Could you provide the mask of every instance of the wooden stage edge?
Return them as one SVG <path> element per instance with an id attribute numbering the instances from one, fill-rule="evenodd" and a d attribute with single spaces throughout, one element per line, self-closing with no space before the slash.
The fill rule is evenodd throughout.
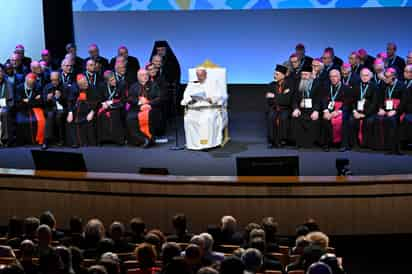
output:
<path id="1" fill-rule="evenodd" d="M 157 176 L 115 173 L 42 171 L 11 169 L 0 169 L 0 198 L 2 205 L 0 212 L 0 221 L 3 226 L 11 216 L 38 216 L 42 211 L 50 209 L 54 212 L 61 227 L 67 227 L 71 216 L 76 215 L 86 219 L 97 216 L 107 224 L 117 220 L 127 223 L 132 217 L 142 217 L 151 228 L 156 227 L 168 232 L 172 231 L 171 220 L 172 216 L 179 212 L 185 213 L 189 218 L 191 230 L 197 232 L 205 230 L 207 224 L 218 224 L 222 215 L 234 215 L 242 227 L 251 222 L 259 222 L 264 216 L 274 216 L 279 222 L 279 233 L 283 235 L 294 235 L 295 226 L 309 217 L 315 218 L 325 232 L 331 235 L 396 234 L 412 233 L 412 175 L 359 176 L 339 177 L 327 176 L 271 177 Z"/>

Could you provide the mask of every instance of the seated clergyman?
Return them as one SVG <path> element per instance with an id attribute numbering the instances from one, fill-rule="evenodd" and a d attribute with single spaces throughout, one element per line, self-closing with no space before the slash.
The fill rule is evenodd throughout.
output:
<path id="1" fill-rule="evenodd" d="M 184 124 L 186 140 L 186 148 L 195 150 L 199 150 L 211 148 L 221 145 L 223 138 L 223 130 L 227 125 L 227 113 L 225 108 L 227 101 L 227 94 L 223 89 L 221 83 L 217 80 L 208 79 L 206 68 L 198 68 L 196 71 L 197 81 L 189 82 L 185 91 L 181 105 L 187 107 L 184 119 Z"/>

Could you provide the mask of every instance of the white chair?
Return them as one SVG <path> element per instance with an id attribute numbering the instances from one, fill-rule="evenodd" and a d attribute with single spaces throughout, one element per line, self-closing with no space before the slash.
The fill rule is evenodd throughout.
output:
<path id="1" fill-rule="evenodd" d="M 224 94 L 227 98 L 227 77 L 226 68 L 220 67 L 208 60 L 207 59 L 204 63 L 195 68 L 190 68 L 188 72 L 188 80 L 189 82 L 197 80 L 196 71 L 198 67 L 206 68 L 207 73 L 207 77 L 209 80 L 216 81 L 221 85 L 220 89 Z M 229 131 L 229 127 L 228 122 L 223 132 L 223 137 L 221 147 L 224 147 L 230 140 Z M 227 101 L 222 106 L 222 111 L 227 112 Z"/>

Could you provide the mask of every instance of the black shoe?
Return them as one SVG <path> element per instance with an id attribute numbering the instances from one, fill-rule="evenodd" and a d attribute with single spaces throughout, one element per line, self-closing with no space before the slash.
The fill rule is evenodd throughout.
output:
<path id="1" fill-rule="evenodd" d="M 331 151 L 330 150 L 329 146 L 325 145 L 326 146 L 323 146 L 322 150 L 323 148 L 323 151 L 327 152 Z"/>
<path id="2" fill-rule="evenodd" d="M 80 146 L 76 144 L 74 144 L 70 147 L 75 148 L 79 148 Z"/>
<path id="3" fill-rule="evenodd" d="M 41 150 L 47 150 L 48 149 L 48 145 L 45 143 L 44 142 L 41 146 Z"/>
<path id="4" fill-rule="evenodd" d="M 64 142 L 60 141 L 56 144 L 58 147 L 62 147 L 64 144 Z"/>

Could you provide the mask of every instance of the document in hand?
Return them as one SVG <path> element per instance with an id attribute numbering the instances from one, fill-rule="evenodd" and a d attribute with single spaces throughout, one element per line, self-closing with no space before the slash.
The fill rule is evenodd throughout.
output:
<path id="1" fill-rule="evenodd" d="M 206 93 L 204 92 L 199 92 L 191 95 L 192 100 L 197 101 L 205 101 L 207 100 Z"/>

